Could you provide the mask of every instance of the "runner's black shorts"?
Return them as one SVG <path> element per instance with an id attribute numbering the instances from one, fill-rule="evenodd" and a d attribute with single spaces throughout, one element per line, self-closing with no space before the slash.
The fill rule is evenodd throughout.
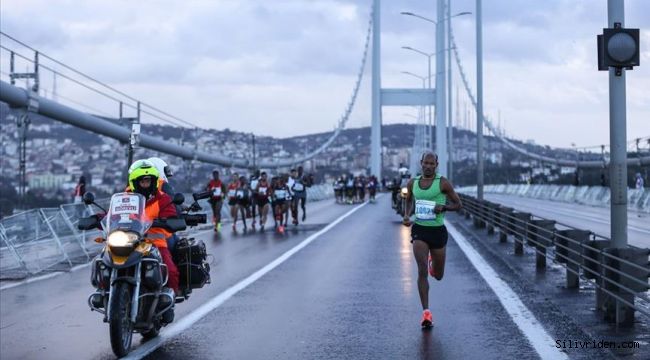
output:
<path id="1" fill-rule="evenodd" d="M 229 198 L 228 203 L 228 205 L 232 207 L 233 206 L 237 204 L 237 199 L 235 198 Z"/>
<path id="2" fill-rule="evenodd" d="M 270 203 L 268 197 L 258 197 L 256 203 L 259 207 L 264 207 L 265 205 Z"/>
<path id="3" fill-rule="evenodd" d="M 446 228 L 444 225 L 440 226 L 424 226 L 413 223 L 411 230 L 411 244 L 415 240 L 419 240 L 423 241 L 428 245 L 430 249 L 440 249 L 446 246 L 448 239 L 448 233 Z"/>

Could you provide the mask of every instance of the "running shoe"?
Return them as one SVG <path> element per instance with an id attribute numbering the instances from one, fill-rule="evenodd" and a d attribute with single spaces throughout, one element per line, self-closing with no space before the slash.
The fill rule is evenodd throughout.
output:
<path id="1" fill-rule="evenodd" d="M 433 326 L 433 322 L 432 313 L 428 309 L 423 311 L 423 315 L 422 317 L 421 324 L 422 328 L 429 328 Z"/>
<path id="2" fill-rule="evenodd" d="M 285 231 L 284 226 L 280 225 L 278 228 L 278 232 L 281 234 L 284 234 Z"/>
<path id="3" fill-rule="evenodd" d="M 217 231 L 220 232 L 222 227 L 222 224 L 220 223 L 218 223 L 217 227 Z"/>
<path id="4" fill-rule="evenodd" d="M 431 256 L 429 253 L 428 260 L 428 271 L 431 277 L 435 277 L 435 270 L 433 265 L 433 261 Z"/>
<path id="5" fill-rule="evenodd" d="M 306 213 L 303 212 L 302 221 L 303 222 L 307 221 L 306 220 Z"/>

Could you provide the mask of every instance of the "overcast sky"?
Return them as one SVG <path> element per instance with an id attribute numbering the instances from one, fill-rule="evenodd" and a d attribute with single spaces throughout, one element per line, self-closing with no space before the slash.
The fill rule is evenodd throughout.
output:
<path id="1" fill-rule="evenodd" d="M 371 0 L 109 1 L 5 0 L 0 2 L 0 28 L 4 32 L 77 69 L 200 127 L 235 130 L 282 137 L 332 130 L 348 103 L 361 61 Z M 596 71 L 596 36 L 607 24 L 607 0 L 484 0 L 484 103 L 486 114 L 496 120 L 499 113 L 510 137 L 561 147 L 597 145 L 609 143 L 608 73 Z M 410 46 L 434 53 L 435 41 L 432 24 L 399 13 L 406 10 L 436 19 L 436 0 L 382 0 L 382 87 L 420 87 L 420 80 L 401 74 L 402 70 L 426 75 L 426 58 L 400 48 Z M 627 0 L 626 5 L 626 27 L 641 28 L 641 66 L 627 73 L 627 139 L 650 135 L 650 0 Z M 471 83 L 475 90 L 475 18 L 470 15 L 452 19 L 459 51 Z M 59 79 L 58 93 L 108 114 L 116 114 L 116 106 Z M 360 93 L 348 127 L 368 126 L 370 122 L 370 63 L 369 59 Z M 417 114 L 414 108 L 384 108 L 383 123 L 415 122 L 405 114 Z M 452 0 L 452 13 L 475 10 L 475 0 Z M 2 73 L 6 73 L 7 53 L 2 51 Z M 463 111 L 468 98 L 461 93 L 460 101 Z M 454 89 L 460 82 L 454 65 Z M 45 79 L 42 86 L 46 89 L 52 85 Z"/>

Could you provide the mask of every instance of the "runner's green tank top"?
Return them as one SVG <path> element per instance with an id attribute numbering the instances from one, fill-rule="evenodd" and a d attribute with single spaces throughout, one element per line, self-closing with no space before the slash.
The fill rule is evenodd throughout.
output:
<path id="1" fill-rule="evenodd" d="M 413 194 L 415 202 L 415 223 L 422 226 L 430 226 L 434 227 L 444 225 L 444 213 L 435 214 L 434 209 L 436 205 L 446 205 L 446 195 L 442 193 L 440 187 L 441 175 L 437 175 L 429 188 L 425 190 L 420 187 L 420 182 L 421 176 L 416 177 L 413 187 Z"/>

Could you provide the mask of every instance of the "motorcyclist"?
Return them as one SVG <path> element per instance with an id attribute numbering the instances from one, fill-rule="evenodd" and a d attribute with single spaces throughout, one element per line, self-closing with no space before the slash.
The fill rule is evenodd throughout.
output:
<path id="1" fill-rule="evenodd" d="M 173 198 L 174 194 L 176 193 L 173 186 L 169 182 L 169 178 L 173 176 L 173 173 L 170 166 L 162 159 L 157 157 L 150 157 L 148 160 L 153 163 L 156 168 L 160 174 L 158 182 L 158 188 L 162 190 L 166 194 Z M 178 240 L 177 234 L 173 234 L 172 236 L 167 239 L 169 249 L 174 249 Z M 182 207 L 178 205 L 174 205 L 178 214 L 182 213 Z M 133 170 L 130 168 L 129 173 Z M 131 166 L 135 165 L 135 163 Z"/>
<path id="2" fill-rule="evenodd" d="M 145 212 L 148 218 L 152 221 L 156 219 L 163 219 L 177 216 L 176 208 L 172 202 L 172 198 L 161 190 L 158 185 L 161 174 L 158 171 L 153 163 L 148 160 L 137 160 L 130 168 L 127 191 L 137 193 L 143 195 L 146 200 Z M 167 285 L 174 290 L 177 296 L 179 295 L 179 273 L 168 248 L 167 239 L 173 235 L 167 229 L 151 227 L 147 232 L 146 237 L 153 245 L 157 247 L 161 256 L 163 263 L 167 266 L 168 278 Z"/>
<path id="3" fill-rule="evenodd" d="M 159 180 L 159 188 L 164 192 L 172 197 L 174 196 L 175 192 L 173 186 L 169 182 L 169 178 L 173 177 L 173 173 L 170 166 L 162 159 L 157 157 L 150 157 L 148 160 L 154 164 L 160 175 Z M 129 169 L 129 173 L 132 171 Z"/>

